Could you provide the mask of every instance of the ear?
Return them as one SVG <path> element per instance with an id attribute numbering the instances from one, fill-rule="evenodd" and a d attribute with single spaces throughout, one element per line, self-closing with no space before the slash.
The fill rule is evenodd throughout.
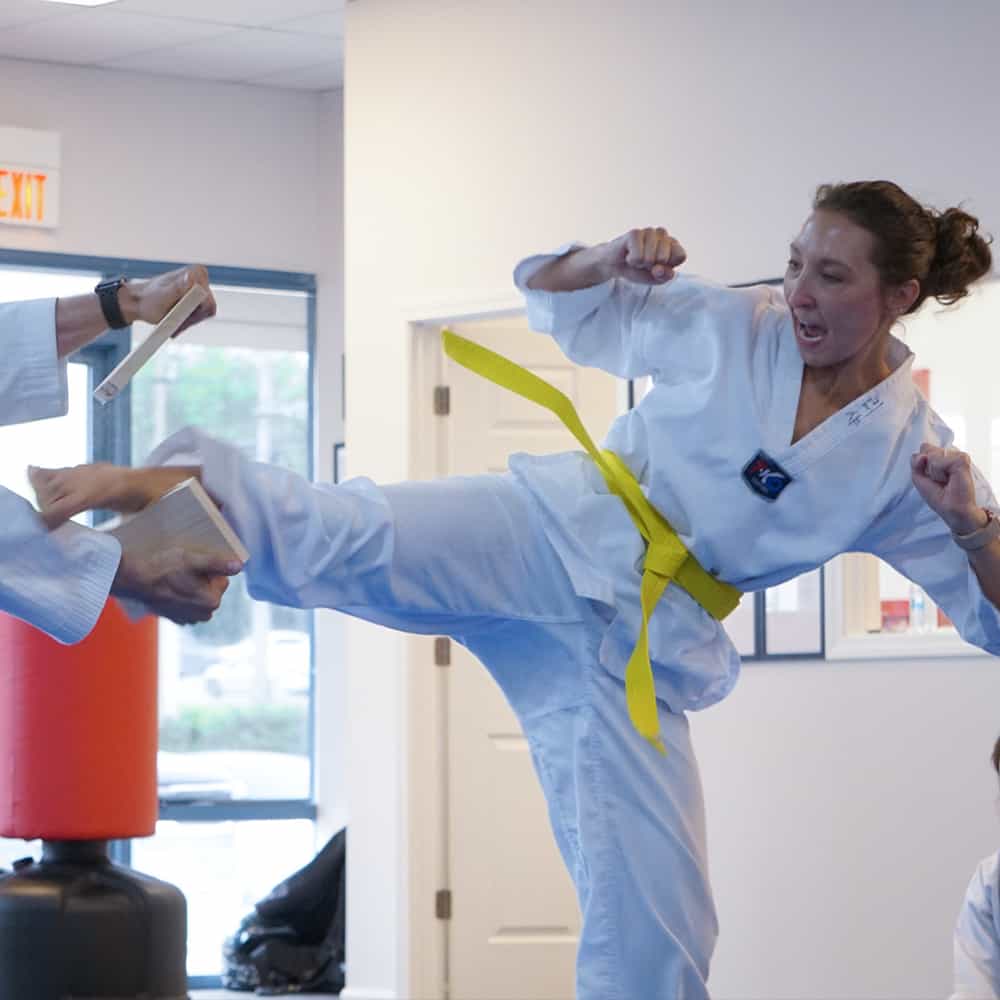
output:
<path id="1" fill-rule="evenodd" d="M 892 288 L 887 295 L 887 304 L 890 310 L 897 318 L 907 313 L 920 294 L 920 284 L 917 279 L 911 278 L 899 285 Z"/>

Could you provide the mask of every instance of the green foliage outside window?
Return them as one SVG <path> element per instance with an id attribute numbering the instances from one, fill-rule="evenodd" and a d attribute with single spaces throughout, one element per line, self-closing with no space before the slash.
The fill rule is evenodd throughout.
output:
<path id="1" fill-rule="evenodd" d="M 132 450 L 134 462 L 141 463 L 162 439 L 185 426 L 194 425 L 239 447 L 247 455 L 306 475 L 308 468 L 308 427 L 307 358 L 305 353 L 177 343 L 157 354 L 132 382 Z M 208 622 L 193 628 L 198 641 L 215 645 L 231 644 L 245 638 L 252 630 L 251 602 L 242 577 L 234 580 L 218 613 Z M 273 627 L 306 630 L 307 613 L 296 609 L 272 609 Z"/>
<path id="2" fill-rule="evenodd" d="M 305 705 L 265 704 L 247 707 L 225 706 L 185 706 L 176 716 L 162 721 L 160 729 L 160 750 L 176 752 L 227 751 L 250 750 L 305 755 L 308 751 L 307 709 Z"/>

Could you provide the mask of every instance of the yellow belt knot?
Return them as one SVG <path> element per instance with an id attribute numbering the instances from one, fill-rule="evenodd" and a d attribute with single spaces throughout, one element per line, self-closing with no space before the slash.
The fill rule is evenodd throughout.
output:
<path id="1" fill-rule="evenodd" d="M 542 378 L 498 354 L 447 329 L 442 332 L 444 351 L 458 364 L 550 410 L 563 422 L 595 463 L 604 478 L 610 492 L 619 497 L 647 545 L 640 590 L 642 617 L 640 632 L 626 668 L 625 679 L 627 709 L 635 729 L 663 754 L 665 749 L 659 734 L 659 718 L 648 641 L 648 622 L 657 603 L 671 581 L 675 581 L 710 614 L 720 620 L 736 608 L 742 595 L 739 591 L 707 573 L 685 547 L 670 524 L 648 501 L 633 473 L 614 452 L 598 450 L 568 397 Z"/>
<path id="2" fill-rule="evenodd" d="M 689 552 L 676 535 L 670 535 L 666 537 L 653 539 L 647 549 L 644 562 L 644 570 L 652 572 L 669 579 L 675 578 L 682 565 L 689 556 Z"/>

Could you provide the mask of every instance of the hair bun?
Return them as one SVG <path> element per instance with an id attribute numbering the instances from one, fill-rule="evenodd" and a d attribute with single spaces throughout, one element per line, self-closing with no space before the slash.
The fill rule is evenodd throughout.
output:
<path id="1" fill-rule="evenodd" d="M 978 219 L 959 208 L 950 208 L 943 212 L 924 206 L 891 180 L 873 180 L 820 185 L 813 201 L 813 209 L 839 212 L 871 234 L 875 240 L 871 256 L 883 287 L 895 287 L 915 278 L 919 283 L 919 291 L 905 314 L 914 313 L 929 296 L 945 304 L 954 303 L 968 294 L 970 285 L 990 271 L 992 264 L 989 241 L 980 235 Z"/>
<path id="2" fill-rule="evenodd" d="M 992 265 L 992 256 L 987 239 L 980 235 L 978 219 L 959 208 L 950 208 L 940 213 L 931 212 L 936 237 L 934 254 L 924 284 L 925 295 L 934 297 L 944 304 L 949 305 L 968 295 L 969 285 L 989 272 Z"/>

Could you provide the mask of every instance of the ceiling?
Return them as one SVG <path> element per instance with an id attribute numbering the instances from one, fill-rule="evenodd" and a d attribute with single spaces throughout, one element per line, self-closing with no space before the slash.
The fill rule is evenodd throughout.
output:
<path id="1" fill-rule="evenodd" d="M 284 88 L 319 91 L 341 88 L 343 82 L 343 33 L 345 0 L 122 0 L 100 7 L 73 6 L 39 0 L 0 0 L 0 58 L 12 58 Z"/>

